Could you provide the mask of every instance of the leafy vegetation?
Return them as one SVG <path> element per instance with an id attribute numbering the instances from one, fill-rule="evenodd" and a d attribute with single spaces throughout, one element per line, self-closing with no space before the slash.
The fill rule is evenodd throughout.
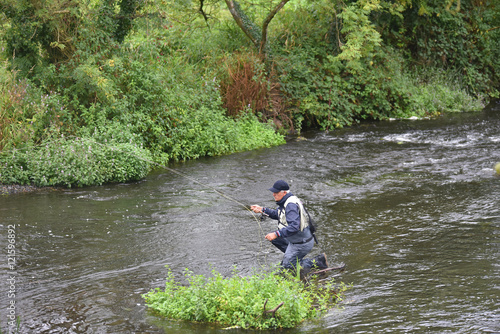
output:
<path id="1" fill-rule="evenodd" d="M 349 287 L 342 283 L 336 285 L 332 279 L 323 285 L 313 284 L 307 285 L 298 278 L 287 273 L 269 272 L 257 272 L 247 277 L 241 277 L 235 270 L 230 278 L 225 278 L 213 269 L 211 277 L 195 275 L 186 268 L 185 275 L 187 285 L 176 282 L 173 274 L 169 268 L 166 284 L 164 289 L 157 288 L 144 295 L 147 305 L 159 315 L 173 319 L 201 322 L 211 322 L 227 327 L 253 328 L 261 329 L 291 328 L 307 319 L 317 317 L 337 303 L 342 300 L 343 292 Z"/>
<path id="2" fill-rule="evenodd" d="M 148 174 L 152 165 L 150 151 L 129 143 L 108 143 L 104 145 L 87 138 L 59 138 L 45 142 L 35 149 L 14 149 L 7 155 L 0 156 L 0 177 L 6 183 L 29 184 L 40 186 L 58 185 L 67 187 L 78 186 L 100 185 L 109 182 L 123 182 L 131 180 L 139 180 Z"/>
<path id="3" fill-rule="evenodd" d="M 0 61 L 0 143 L 2 171 L 0 183 L 35 183 L 41 185 L 80 186 L 140 178 L 156 163 L 218 155 L 284 143 L 284 135 L 310 128 L 330 130 L 362 121 L 412 117 L 435 117 L 442 113 L 481 109 L 490 99 L 499 97 L 500 77 L 500 11 L 497 1 L 380 0 L 246 1 L 98 0 L 77 1 L 71 0 L 0 0 Z M 115 159 L 121 172 L 109 172 L 105 166 L 95 177 L 86 177 L 85 167 L 74 163 L 73 155 L 54 146 L 79 148 L 83 143 L 92 143 L 96 159 Z M 55 174 L 51 168 L 56 164 L 74 170 L 75 179 Z M 117 158 L 112 151 L 118 148 L 127 151 L 132 148 L 134 158 Z"/>

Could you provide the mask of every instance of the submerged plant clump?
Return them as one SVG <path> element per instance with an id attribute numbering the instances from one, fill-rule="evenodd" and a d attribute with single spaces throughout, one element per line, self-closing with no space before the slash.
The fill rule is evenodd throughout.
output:
<path id="1" fill-rule="evenodd" d="M 143 295 L 147 305 L 159 315 L 172 319 L 202 322 L 218 323 L 223 326 L 260 329 L 283 328 L 293 328 L 306 319 L 317 317 L 343 299 L 342 295 L 348 288 L 344 283 L 336 284 L 332 279 L 324 284 L 306 284 L 297 277 L 276 271 L 272 272 L 257 272 L 247 277 L 239 276 L 235 270 L 231 277 L 225 278 L 214 269 L 211 276 L 195 275 L 186 268 L 185 275 L 188 285 L 182 285 L 176 281 L 172 272 L 169 267 L 165 290 L 158 288 Z"/>

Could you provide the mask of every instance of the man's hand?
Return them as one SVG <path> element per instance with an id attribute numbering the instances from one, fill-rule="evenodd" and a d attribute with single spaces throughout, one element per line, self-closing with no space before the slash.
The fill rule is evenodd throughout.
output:
<path id="1" fill-rule="evenodd" d="M 256 213 L 262 213 L 263 207 L 257 205 L 253 205 L 249 208 Z"/>
<path id="2" fill-rule="evenodd" d="M 277 238 L 277 237 L 276 233 L 273 232 L 268 234 L 264 237 L 268 240 L 271 241 Z"/>

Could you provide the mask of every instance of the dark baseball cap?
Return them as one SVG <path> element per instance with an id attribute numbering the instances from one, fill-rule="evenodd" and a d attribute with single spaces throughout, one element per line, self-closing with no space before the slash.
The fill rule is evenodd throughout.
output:
<path id="1" fill-rule="evenodd" d="M 279 191 L 289 190 L 290 188 L 287 182 L 286 182 L 282 180 L 279 180 L 274 183 L 273 187 L 269 188 L 270 191 L 274 193 L 281 192 Z"/>

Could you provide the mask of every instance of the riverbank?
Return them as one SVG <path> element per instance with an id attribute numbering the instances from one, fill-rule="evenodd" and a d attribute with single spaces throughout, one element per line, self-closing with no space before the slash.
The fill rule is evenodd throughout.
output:
<path id="1" fill-rule="evenodd" d="M 326 328 L 346 333 L 361 332 L 425 332 L 429 334 L 454 333 L 500 332 L 496 283 L 500 274 L 497 246 L 500 209 L 494 200 L 500 191 L 500 178 L 492 175 L 492 167 L 499 159 L 500 104 L 484 112 L 453 114 L 424 121 L 380 122 L 328 132 L 313 131 L 302 134 L 309 140 L 290 140 L 288 144 L 268 149 L 167 165 L 180 173 L 223 191 L 244 203 L 256 201 L 271 205 L 274 201 L 266 189 L 278 178 L 291 179 L 292 188 L 308 205 L 315 218 L 322 221 L 318 236 L 321 248 L 332 263 L 343 262 L 348 265 L 339 280 L 354 285 L 346 294 L 344 302 L 325 316 L 302 323 L 288 334 L 321 333 Z M 0 215 L 4 225 L 15 225 L 15 238 L 6 231 L 0 241 L 0 248 L 7 249 L 10 240 L 16 240 L 16 314 L 21 316 L 20 333 L 40 334 L 54 332 L 143 333 L 221 334 L 223 330 L 211 325 L 164 319 L 150 312 L 141 296 L 155 288 L 166 289 L 167 263 L 176 277 L 183 285 L 187 265 L 194 275 L 208 276 L 214 269 L 226 278 L 236 271 L 245 277 L 281 261 L 281 255 L 261 235 L 275 225 L 269 220 L 257 224 L 250 213 L 229 200 L 174 173 L 159 170 L 151 174 L 145 181 L 66 189 L 62 187 L 44 188 L 32 193 L 0 196 Z M 284 157 L 297 157 L 283 169 L 272 169 Z M 11 299 L 4 292 L 0 297 L 0 305 L 8 305 Z M 5 264 L 0 271 L 4 278 L 12 272 Z M 230 241 L 225 237 L 234 233 L 237 227 L 238 233 Z M 267 310 L 278 305 L 269 299 Z M 238 302 L 238 295 L 228 300 Z"/>
<path id="2" fill-rule="evenodd" d="M 43 189 L 38 187 L 26 185 L 14 185 L 16 184 L 10 185 L 6 185 L 0 184 L 0 195 L 8 195 L 20 193 L 24 193 L 33 192 L 41 189 Z"/>

